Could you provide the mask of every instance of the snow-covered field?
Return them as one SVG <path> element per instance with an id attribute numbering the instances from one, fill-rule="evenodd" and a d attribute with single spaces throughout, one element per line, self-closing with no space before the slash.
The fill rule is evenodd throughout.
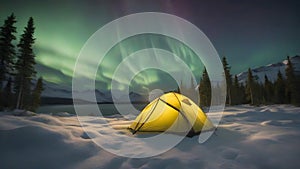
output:
<path id="1" fill-rule="evenodd" d="M 66 113 L 62 113 L 54 115 L 39 114 L 35 116 L 15 116 L 8 112 L 0 112 L 0 168 L 5 169 L 26 168 L 35 169 L 84 168 L 102 168 L 106 169 L 113 168 L 176 168 L 219 169 L 217 168 L 228 169 L 240 168 L 247 169 L 254 169 L 258 168 L 265 169 L 300 169 L 300 108 L 295 107 L 288 105 L 277 105 L 258 107 L 244 106 L 226 107 L 221 124 L 215 134 L 207 141 L 203 144 L 198 143 L 198 137 L 186 138 L 174 148 L 160 155 L 150 158 L 134 159 L 116 156 L 104 150 L 96 145 L 92 141 L 83 131 L 78 121 L 76 116 L 70 116 Z M 106 124 L 90 123 L 91 127 L 97 125 L 97 130 L 107 132 L 101 132 L 109 134 Z M 118 118 L 112 118 L 108 121 L 115 122 Z M 126 143 L 118 142 L 120 147 Z"/>

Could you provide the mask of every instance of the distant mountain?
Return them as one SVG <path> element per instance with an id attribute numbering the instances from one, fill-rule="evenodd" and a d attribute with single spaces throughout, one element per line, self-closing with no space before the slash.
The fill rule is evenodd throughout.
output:
<path id="1" fill-rule="evenodd" d="M 267 75 L 269 79 L 270 80 L 274 82 L 277 78 L 277 74 L 280 70 L 282 74 L 285 79 L 285 69 L 287 64 L 287 60 L 283 60 L 282 62 L 274 63 L 276 64 L 271 64 L 252 69 L 253 75 L 257 80 L 258 82 L 263 83 L 264 81 L 264 76 Z M 290 58 L 295 70 L 295 73 L 300 75 L 300 56 L 295 56 Z M 248 72 L 246 71 L 236 75 L 238 76 L 239 82 L 245 83 L 247 78 Z"/>
<path id="2" fill-rule="evenodd" d="M 46 81 L 45 79 L 44 82 L 44 91 L 42 93 L 42 97 L 47 97 L 64 98 L 72 98 L 72 93 L 71 86 L 66 85 L 62 85 Z"/>
<path id="3" fill-rule="evenodd" d="M 129 98 L 131 102 L 136 103 L 143 102 L 145 102 L 143 103 L 148 102 L 148 96 L 139 94 L 134 92 L 130 92 L 129 94 Z M 125 94 L 124 94 L 118 99 L 116 99 L 118 103 L 119 102 L 124 102 L 126 99 L 127 95 Z"/>
<path id="4" fill-rule="evenodd" d="M 41 76 L 45 78 L 43 79 L 46 79 L 51 82 L 60 82 L 60 84 L 62 83 L 66 85 L 66 84 L 71 85 L 72 81 L 72 77 L 66 75 L 61 71 L 48 66 L 41 63 L 37 63 L 35 66 L 35 68 L 37 72 L 37 77 Z"/>
<path id="5" fill-rule="evenodd" d="M 61 104 L 65 103 L 68 104 L 72 103 L 72 86 L 67 84 L 58 84 L 50 82 L 44 80 L 44 90 L 42 96 L 44 103 L 53 104 Z M 121 91 L 117 91 L 117 96 L 113 99 L 110 91 L 95 89 L 97 90 L 92 90 L 76 91 L 81 97 L 76 100 L 81 103 L 87 103 L 93 101 L 88 97 L 94 92 L 98 103 L 110 103 L 115 102 L 122 103 L 127 102 L 127 94 Z M 252 69 L 254 75 L 259 82 L 264 83 L 264 76 L 267 75 L 270 81 L 275 81 L 277 78 L 277 74 L 280 70 L 285 79 L 285 71 L 287 60 L 284 60 L 281 62 L 267 65 Z M 139 94 L 134 92 L 130 92 L 129 97 L 131 102 L 148 102 L 148 96 Z M 297 75 L 300 74 L 300 56 L 290 57 Z M 248 72 L 241 72 L 238 76 L 239 81 L 245 83 L 247 76 Z M 38 67 L 41 69 L 47 69 L 42 67 Z"/>
<path id="6" fill-rule="evenodd" d="M 61 104 L 65 103 L 68 104 L 72 103 L 72 91 L 71 86 L 61 85 L 46 81 L 44 81 L 44 90 L 42 93 L 42 100 L 44 104 Z M 79 98 L 74 99 L 76 100 L 80 103 L 86 103 L 93 102 L 93 101 L 90 97 L 93 93 L 94 92 L 96 97 L 97 103 L 113 103 L 111 102 L 123 103 L 128 102 L 126 98 L 127 94 L 121 91 L 117 91 L 117 97 L 115 97 L 113 101 L 112 97 L 111 92 L 106 90 L 103 91 L 95 89 L 97 90 L 91 90 L 75 91 L 78 96 L 79 94 L 80 98 Z M 131 102 L 135 103 L 142 102 L 148 102 L 148 96 L 142 95 L 134 92 L 130 92 L 129 94 L 129 98 Z"/>
<path id="7" fill-rule="evenodd" d="M 42 63 L 37 63 L 35 67 L 38 73 L 39 72 L 38 76 L 44 76 L 48 78 L 44 80 L 44 90 L 42 93 L 42 104 L 70 104 L 73 102 L 72 95 L 72 78 L 64 74 L 60 71 L 52 68 L 46 65 L 40 64 Z M 117 91 L 116 90 L 117 94 L 116 98 L 112 99 L 111 92 L 106 90 L 101 90 L 95 89 L 97 90 L 91 90 L 75 91 L 81 97 L 76 100 L 75 98 L 76 102 L 83 103 L 88 103 L 94 101 L 90 97 L 91 94 L 95 93 L 96 99 L 98 103 L 108 103 L 117 102 L 121 103 L 128 102 L 126 98 L 128 94 L 121 91 Z M 134 92 L 130 92 L 129 95 L 130 101 L 135 103 L 140 102 L 148 102 L 148 97 Z M 62 82 L 58 84 L 50 81 L 59 81 Z M 36 82 L 33 79 L 33 87 Z"/>

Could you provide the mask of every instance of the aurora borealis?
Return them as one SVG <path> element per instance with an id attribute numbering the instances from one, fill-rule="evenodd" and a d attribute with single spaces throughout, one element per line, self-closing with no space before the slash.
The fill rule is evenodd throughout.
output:
<path id="1" fill-rule="evenodd" d="M 51 1 L 19 0 L 0 1 L 0 17 L 1 25 L 6 17 L 14 12 L 17 19 L 18 34 L 21 34 L 28 18 L 32 16 L 35 22 L 36 30 L 35 34 L 36 40 L 35 47 L 36 59 L 40 70 L 39 74 L 43 76 L 45 80 L 60 84 L 70 84 L 76 58 L 81 48 L 91 35 L 105 24 L 122 16 L 138 12 L 164 12 L 176 15 L 185 19 L 194 24 L 206 34 L 218 52 L 220 56 L 226 56 L 231 66 L 233 74 L 245 71 L 249 67 L 255 67 L 283 60 L 288 55 L 293 56 L 300 53 L 300 5 L 299 1 L 277 1 L 267 0 L 262 2 L 258 0 L 252 1 L 218 0 L 207 2 L 175 0 L 159 0 L 155 1 L 147 0 L 103 0 L 89 1 L 71 0 L 61 1 L 55 0 Z M 183 45 L 169 38 L 161 38 L 154 35 L 147 35 L 130 38 L 113 48 L 99 69 L 98 81 L 103 83 L 102 87 L 108 88 L 106 83 L 113 73 L 111 68 L 116 67 L 122 58 L 132 52 L 148 47 L 160 47 L 180 55 L 185 62 L 189 64 L 192 71 L 200 78 L 203 66 L 194 61 L 193 52 Z M 160 79 L 168 78 L 163 72 L 149 71 L 147 75 L 140 76 L 135 83 L 159 85 Z M 94 60 L 87 60 L 87 66 Z"/>

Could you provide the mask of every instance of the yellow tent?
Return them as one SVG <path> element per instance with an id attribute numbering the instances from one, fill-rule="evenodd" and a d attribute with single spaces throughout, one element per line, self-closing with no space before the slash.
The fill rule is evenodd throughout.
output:
<path id="1" fill-rule="evenodd" d="M 186 97 L 182 95 L 177 93 L 172 92 L 163 95 L 149 103 L 137 117 L 134 121 L 129 127 L 133 134 L 137 132 L 166 132 L 179 134 L 188 133 L 187 136 L 193 136 L 200 133 L 201 131 L 205 131 L 214 129 L 212 122 L 208 119 L 206 115 L 193 101 Z"/>

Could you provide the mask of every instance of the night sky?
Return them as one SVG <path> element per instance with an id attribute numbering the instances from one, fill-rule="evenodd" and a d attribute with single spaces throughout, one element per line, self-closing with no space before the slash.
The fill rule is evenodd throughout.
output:
<path id="1" fill-rule="evenodd" d="M 280 61 L 288 56 L 300 55 L 300 1 L 252 0 L 214 0 L 210 1 L 166 0 L 100 0 L 96 1 L 66 0 L 65 1 L 53 0 L 38 1 L 32 0 L 21 1 L 11 0 L 1 0 L 0 5 L 0 20 L 2 25 L 7 16 L 14 12 L 17 19 L 18 34 L 22 33 L 27 21 L 30 16 L 34 18 L 36 29 L 35 35 L 36 39 L 35 48 L 36 57 L 40 73 L 46 80 L 57 83 L 70 83 L 76 58 L 81 48 L 90 36 L 101 27 L 107 23 L 122 16 L 139 12 L 163 12 L 174 14 L 187 20 L 194 24 L 207 35 L 218 52 L 221 57 L 226 56 L 231 66 L 233 74 L 243 72 L 249 67 L 256 67 Z M 200 68 L 196 68 L 192 71 L 196 71 L 198 75 L 202 74 Z M 112 60 L 106 62 L 117 65 L 116 60 Z M 154 76 L 160 73 L 148 72 Z M 138 50 L 138 47 L 133 47 L 132 51 Z M 160 72 L 161 76 L 158 80 L 165 76 Z M 122 51 L 115 55 L 122 55 Z M 193 59 L 186 58 L 187 62 Z M 107 75 L 110 71 L 102 73 Z M 140 81 L 144 83 L 147 78 Z M 184 50 L 189 51 L 180 45 Z"/>

